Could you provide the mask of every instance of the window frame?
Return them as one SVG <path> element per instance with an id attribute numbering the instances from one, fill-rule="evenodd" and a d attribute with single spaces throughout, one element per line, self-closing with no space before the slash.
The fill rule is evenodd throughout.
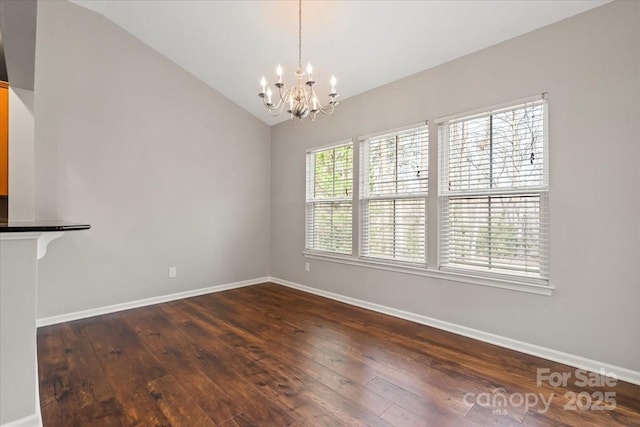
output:
<path id="1" fill-rule="evenodd" d="M 305 253 L 313 253 L 318 255 L 337 256 L 346 257 L 353 256 L 354 252 L 353 230 L 354 198 L 355 190 L 354 186 L 355 162 L 355 153 L 353 141 L 350 139 L 307 149 L 305 153 L 305 238 L 304 246 L 305 248 Z M 309 206 L 321 203 L 340 203 L 347 202 L 351 204 L 351 252 L 347 253 L 317 249 L 309 247 L 310 238 L 309 234 L 310 226 L 309 219 L 310 221 Z M 315 154 L 321 152 L 350 146 L 351 150 L 351 182 L 352 180 L 351 195 L 348 197 L 340 197 L 314 198 L 315 176 Z M 313 167 L 310 167 L 310 158 L 313 162 Z"/>
<path id="2" fill-rule="evenodd" d="M 540 272 L 536 274 L 525 272 L 517 273 L 515 268 L 494 270 L 490 268 L 476 267 L 451 264 L 446 264 L 442 261 L 448 257 L 442 252 L 449 242 L 445 242 L 444 230 L 447 229 L 446 220 L 444 212 L 450 200 L 465 198 L 487 198 L 490 205 L 492 197 L 520 196 L 524 197 L 539 196 L 538 215 L 538 221 L 544 220 L 544 226 L 539 232 L 539 238 L 540 246 L 548 247 L 549 173 L 548 103 L 546 93 L 542 94 L 467 113 L 463 113 L 436 120 L 438 127 L 438 218 L 438 240 L 437 244 L 438 258 L 438 270 L 446 272 L 458 273 L 491 278 L 504 279 L 529 285 L 549 286 L 548 263 L 548 252 L 542 259 L 539 267 Z M 448 167 L 445 163 L 449 152 L 448 139 L 445 135 L 447 126 L 453 122 L 493 116 L 505 112 L 526 108 L 527 104 L 541 105 L 543 114 L 542 121 L 542 148 L 543 152 L 541 178 L 543 184 L 536 186 L 511 187 L 491 189 L 472 189 L 452 191 L 446 189 Z M 494 143 L 491 137 L 490 144 Z"/>

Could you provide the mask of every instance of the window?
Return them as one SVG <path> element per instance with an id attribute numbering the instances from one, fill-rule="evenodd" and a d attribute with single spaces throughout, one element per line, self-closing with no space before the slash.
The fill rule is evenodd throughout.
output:
<path id="1" fill-rule="evenodd" d="M 540 99 L 528 103 L 475 115 L 453 119 L 440 123 L 439 253 L 441 269 L 504 276 L 517 276 L 531 282 L 547 282 L 547 204 L 548 180 L 546 126 L 546 100 Z"/>
<path id="2" fill-rule="evenodd" d="M 353 187 L 353 148 L 351 143 L 307 152 L 306 223 L 306 249 L 310 250 L 352 255 L 352 209 Z"/>
<path id="3" fill-rule="evenodd" d="M 361 241 L 360 254 L 364 257 L 403 262 L 426 264 L 426 202 L 428 186 L 428 129 L 426 124 L 401 131 L 372 137 L 362 142 L 360 175 Z"/>
<path id="4" fill-rule="evenodd" d="M 429 150 L 429 134 L 426 122 L 361 138 L 356 146 L 348 142 L 307 151 L 306 226 L 306 244 L 305 257 L 352 265 L 546 295 L 552 292 L 548 271 L 548 197 L 549 189 L 547 100 L 544 94 L 476 112 L 459 114 L 438 120 L 438 150 Z M 427 206 L 438 210 L 438 219 L 429 223 Z M 428 180 L 429 165 L 433 165 L 438 162 L 437 181 L 432 169 L 432 182 Z"/>

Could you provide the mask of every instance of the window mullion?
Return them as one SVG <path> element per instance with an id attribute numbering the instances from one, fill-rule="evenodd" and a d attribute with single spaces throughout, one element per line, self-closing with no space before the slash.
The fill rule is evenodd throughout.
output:
<path id="1" fill-rule="evenodd" d="M 397 229 L 397 218 L 396 203 L 396 199 L 394 196 L 393 203 L 393 246 L 392 244 L 393 252 L 393 259 L 397 258 L 397 235 L 396 237 Z M 398 137 L 396 134 L 395 139 L 395 145 L 394 158 L 395 162 L 394 169 L 395 193 L 396 198 L 398 194 Z"/>
<path id="2" fill-rule="evenodd" d="M 352 215 L 352 251 L 351 255 L 356 257 L 360 250 L 360 217 L 362 208 L 358 202 L 358 198 L 361 184 L 361 157 L 362 153 L 361 150 L 362 146 L 360 144 L 354 143 L 352 153 L 352 163 L 353 167 L 352 176 L 352 193 L 351 197 Z M 357 139 L 352 139 L 352 141 L 357 141 Z"/>
<path id="3" fill-rule="evenodd" d="M 492 201 L 491 196 L 488 196 L 488 242 L 487 240 L 488 248 L 488 266 L 490 270 L 492 267 L 493 252 L 492 217 Z M 493 189 L 493 120 L 493 115 L 489 115 L 489 154 L 489 188 Z"/>
<path id="4" fill-rule="evenodd" d="M 334 209 L 335 205 L 333 201 L 330 204 L 330 228 L 331 244 L 332 248 L 335 248 L 335 251 L 338 251 L 338 242 L 336 238 L 334 226 Z M 336 198 L 335 189 L 335 182 L 336 178 L 335 174 L 336 154 L 336 150 L 334 147 L 332 150 L 332 198 Z"/>

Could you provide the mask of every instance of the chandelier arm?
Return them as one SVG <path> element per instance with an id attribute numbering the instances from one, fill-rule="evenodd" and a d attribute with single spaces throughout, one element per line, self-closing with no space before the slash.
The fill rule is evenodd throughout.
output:
<path id="1" fill-rule="evenodd" d="M 270 104 L 266 101 L 266 97 L 263 97 L 263 103 L 264 105 L 270 112 L 278 110 L 278 115 L 282 110 L 283 105 L 284 107 L 284 101 L 283 103 L 280 99 L 277 104 Z"/>
<path id="2" fill-rule="evenodd" d="M 268 105 L 265 105 L 271 116 L 275 116 L 273 117 L 280 115 L 283 109 L 285 104 L 281 102 L 279 102 L 277 106 L 273 106 L 269 107 Z"/>
<path id="3" fill-rule="evenodd" d="M 319 111 L 326 115 L 328 115 L 333 114 L 335 106 L 335 104 L 331 104 L 328 106 L 319 108 Z"/>
<path id="4" fill-rule="evenodd" d="M 283 89 L 284 85 L 278 87 L 280 102 L 287 103 L 288 101 L 289 94 L 291 90 L 291 88 L 285 88 L 283 92 L 282 87 Z"/>
<path id="5" fill-rule="evenodd" d="M 280 115 L 281 113 L 281 109 L 280 111 L 270 110 L 269 111 L 270 115 L 274 117 L 276 117 Z"/>
<path id="6" fill-rule="evenodd" d="M 271 109 L 273 106 L 273 104 L 268 103 L 266 99 L 268 98 L 264 97 L 262 98 L 263 104 L 267 109 L 271 110 Z"/>
<path id="7" fill-rule="evenodd" d="M 316 109 L 321 112 L 325 114 L 331 114 L 333 111 L 337 103 L 333 97 L 329 104 L 324 105 L 318 100 Z"/>
<path id="8" fill-rule="evenodd" d="M 317 112 L 320 112 L 326 115 L 329 115 L 333 113 L 335 105 L 330 104 L 326 106 L 322 106 L 318 105 L 317 110 Z"/>

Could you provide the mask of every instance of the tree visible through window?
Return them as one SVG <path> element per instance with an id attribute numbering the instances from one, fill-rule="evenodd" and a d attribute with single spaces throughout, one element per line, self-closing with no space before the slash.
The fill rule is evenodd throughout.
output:
<path id="1" fill-rule="evenodd" d="M 353 178 L 353 149 L 351 144 L 347 144 L 307 153 L 307 213 L 306 248 L 312 250 L 342 254 L 352 254 L 352 212 Z"/>

